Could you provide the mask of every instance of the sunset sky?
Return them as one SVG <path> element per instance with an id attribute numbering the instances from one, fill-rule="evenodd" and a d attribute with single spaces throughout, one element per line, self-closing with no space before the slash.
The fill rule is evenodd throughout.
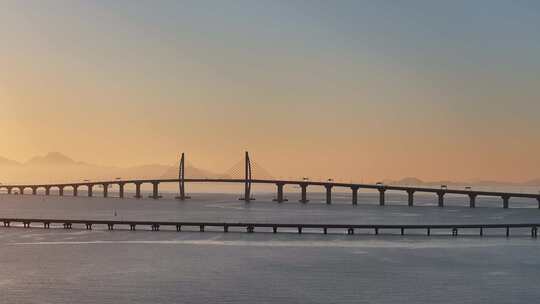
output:
<path id="1" fill-rule="evenodd" d="M 152 163 L 172 164 L 183 151 L 194 166 L 221 172 L 237 162 L 247 148 L 255 160 L 276 176 L 319 176 L 368 181 L 414 176 L 426 180 L 466 180 L 485 179 L 521 181 L 540 177 L 540 1 L 477 0 L 456 1 L 242 1 L 0 1 L 0 156 L 20 161 L 55 150 L 79 160 L 102 165 L 127 166 Z"/>

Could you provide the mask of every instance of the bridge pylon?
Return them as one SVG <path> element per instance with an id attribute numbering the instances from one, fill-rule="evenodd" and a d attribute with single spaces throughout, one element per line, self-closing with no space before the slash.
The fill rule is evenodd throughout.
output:
<path id="1" fill-rule="evenodd" d="M 175 198 L 183 201 L 184 200 L 189 199 L 192 197 L 186 195 L 185 190 L 185 155 L 183 152 L 181 155 L 179 166 L 179 178 L 178 176 L 179 184 L 179 195 Z"/>
<path id="2" fill-rule="evenodd" d="M 251 196 L 252 172 L 251 163 L 248 151 L 246 151 L 245 154 L 245 165 L 244 169 L 245 177 L 245 183 L 244 181 L 245 186 L 244 197 L 243 197 L 238 200 L 242 200 L 248 203 L 252 200 L 256 200 Z"/>

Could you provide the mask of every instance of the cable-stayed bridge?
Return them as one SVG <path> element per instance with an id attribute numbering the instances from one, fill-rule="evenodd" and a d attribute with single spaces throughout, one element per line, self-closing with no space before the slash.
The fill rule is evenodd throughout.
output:
<path id="1" fill-rule="evenodd" d="M 265 169 L 251 159 L 247 151 L 244 158 L 233 166 L 223 174 L 224 178 L 186 178 L 186 162 L 184 153 L 180 156 L 178 178 L 170 179 L 141 179 L 75 182 L 76 183 L 7 185 L 0 184 L 0 189 L 6 189 L 8 194 L 13 194 L 15 189 L 21 194 L 25 194 L 26 189 L 30 189 L 33 195 L 37 195 L 39 189 L 45 189 L 45 195 L 50 195 L 52 189 L 58 189 L 58 194 L 63 197 L 65 188 L 71 188 L 74 196 L 78 196 L 78 188 L 86 188 L 88 197 L 92 197 L 94 187 L 103 187 L 103 197 L 109 197 L 108 189 L 112 186 L 118 186 L 120 199 L 125 197 L 125 186 L 129 184 L 135 185 L 135 198 L 142 198 L 141 189 L 142 184 L 152 184 L 152 190 L 151 198 L 160 199 L 159 185 L 165 183 L 177 183 L 180 191 L 176 199 L 183 200 L 189 199 L 186 189 L 186 183 L 217 183 L 244 184 L 244 193 L 240 199 L 248 203 L 253 200 L 252 189 L 252 184 L 274 184 L 276 188 L 276 196 L 274 200 L 279 203 L 287 201 L 284 195 L 284 186 L 293 185 L 300 187 L 301 196 L 300 203 L 308 203 L 308 187 L 324 187 L 326 194 L 326 204 L 332 204 L 332 188 L 349 188 L 351 192 L 351 200 L 353 205 L 358 205 L 358 192 L 362 189 L 370 189 L 379 191 L 379 205 L 385 206 L 386 191 L 401 191 L 408 194 L 408 206 L 414 206 L 414 193 L 432 193 L 436 195 L 439 207 L 444 207 L 444 199 L 447 194 L 463 195 L 469 198 L 469 207 L 476 208 L 476 201 L 479 196 L 497 197 L 501 198 L 503 208 L 509 208 L 511 198 L 530 198 L 538 200 L 538 206 L 540 210 L 540 194 L 490 191 L 480 191 L 469 189 L 451 189 L 445 186 L 436 188 L 384 185 L 383 183 L 371 184 L 337 182 L 331 179 L 324 181 L 313 181 L 306 178 L 299 180 L 276 179 Z"/>

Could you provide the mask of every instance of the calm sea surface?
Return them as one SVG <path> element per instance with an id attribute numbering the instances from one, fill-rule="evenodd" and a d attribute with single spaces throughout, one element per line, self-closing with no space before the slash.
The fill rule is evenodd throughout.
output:
<path id="1" fill-rule="evenodd" d="M 312 230 L 298 236 L 293 231 L 275 234 L 265 232 L 249 234 L 239 230 L 225 234 L 217 231 L 153 232 L 140 230 L 133 232 L 123 230 L 105 231 L 102 227 L 92 231 L 81 230 L 4 228 L 0 227 L 0 303 L 538 303 L 540 296 L 540 240 L 531 239 L 527 230 L 512 231 L 513 236 L 507 239 L 502 231 L 490 231 L 486 237 L 479 237 L 476 231 L 463 231 L 469 235 L 453 238 L 443 231 L 432 237 L 426 237 L 423 231 L 401 237 L 398 231 L 387 231 L 385 235 L 375 236 L 369 231 L 362 231 L 350 237 L 340 230 L 326 236 Z M 36 217 L 88 219 L 115 219 L 209 221 L 247 221 L 293 223 L 499 223 L 540 222 L 540 211 L 535 200 L 511 201 L 511 209 L 503 210 L 498 199 L 480 199 L 476 209 L 467 208 L 467 197 L 448 197 L 446 208 L 437 208 L 434 196 L 418 196 L 418 207 L 406 207 L 406 196 L 391 194 L 385 207 L 377 206 L 377 193 L 363 193 L 357 207 L 350 206 L 350 194 L 335 193 L 333 205 L 323 204 L 324 194 L 310 194 L 311 202 L 305 205 L 298 203 L 298 194 L 289 194 L 290 202 L 279 204 L 271 201 L 271 194 L 257 194 L 257 201 L 246 205 L 231 194 L 195 194 L 189 202 L 178 202 L 167 197 L 157 201 L 151 200 L 23 196 L 0 195 L 0 217 Z"/>

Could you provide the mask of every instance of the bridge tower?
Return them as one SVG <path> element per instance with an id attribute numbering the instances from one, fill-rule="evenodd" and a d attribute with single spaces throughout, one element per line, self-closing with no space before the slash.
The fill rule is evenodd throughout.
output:
<path id="1" fill-rule="evenodd" d="M 191 198 L 188 196 L 186 196 L 185 191 L 185 156 L 183 152 L 181 155 L 179 166 L 179 178 L 178 176 L 179 184 L 179 196 L 175 198 L 182 200 L 185 200 Z"/>
<path id="2" fill-rule="evenodd" d="M 255 199 L 251 197 L 251 190 L 252 172 L 251 163 L 248 151 L 246 151 L 245 154 L 245 168 L 244 166 L 245 172 L 245 190 L 244 197 L 239 200 L 243 200 L 247 203 Z"/>

